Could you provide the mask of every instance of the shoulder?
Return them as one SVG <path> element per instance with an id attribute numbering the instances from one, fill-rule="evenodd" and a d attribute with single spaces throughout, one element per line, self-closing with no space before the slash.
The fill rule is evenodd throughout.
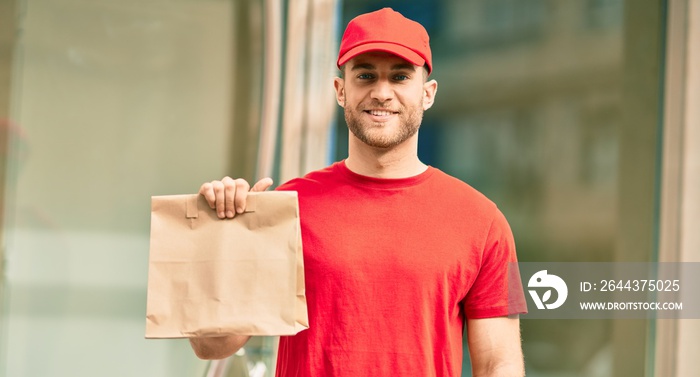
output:
<path id="1" fill-rule="evenodd" d="M 510 226 L 505 216 L 494 201 L 464 181 L 438 170 L 433 174 L 430 192 L 435 210 L 441 213 L 440 218 L 444 220 L 443 224 L 451 224 L 462 232 L 468 231 L 480 239 L 507 237 L 511 232 Z"/>
<path id="2" fill-rule="evenodd" d="M 316 170 L 308 173 L 302 177 L 292 179 L 277 187 L 276 190 L 286 190 L 310 193 L 315 191 L 322 190 L 330 184 L 339 180 L 339 175 L 336 163 L 322 169 Z"/>
<path id="3" fill-rule="evenodd" d="M 447 201 L 457 206 L 472 215 L 481 214 L 492 218 L 500 213 L 496 204 L 485 195 L 467 183 L 436 168 L 435 172 L 431 178 L 431 190 L 437 195 Z"/>

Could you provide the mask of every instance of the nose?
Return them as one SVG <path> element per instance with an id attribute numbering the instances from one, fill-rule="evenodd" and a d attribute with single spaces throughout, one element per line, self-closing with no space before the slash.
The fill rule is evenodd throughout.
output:
<path id="1" fill-rule="evenodd" d="M 391 83 L 386 80 L 377 80 L 375 84 L 370 93 L 372 99 L 376 100 L 380 102 L 385 102 L 393 99 L 394 93 Z"/>

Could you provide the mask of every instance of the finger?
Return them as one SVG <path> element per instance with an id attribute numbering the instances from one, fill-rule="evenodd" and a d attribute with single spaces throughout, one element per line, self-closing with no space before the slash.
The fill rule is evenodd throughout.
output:
<path id="1" fill-rule="evenodd" d="M 211 182 L 207 182 L 203 184 L 202 184 L 199 190 L 199 194 L 203 196 L 207 202 L 211 209 L 215 209 L 215 205 L 216 199 L 214 192 L 213 187 Z"/>
<path id="2" fill-rule="evenodd" d="M 222 181 L 224 188 L 224 194 L 223 205 L 224 209 L 225 217 L 229 218 L 233 218 L 235 216 L 234 201 L 236 192 L 236 188 L 235 181 L 231 178 L 227 176 L 222 179 Z"/>
<path id="3" fill-rule="evenodd" d="M 267 177 L 260 180 L 255 184 L 251 190 L 252 191 L 259 192 L 267 190 L 273 183 L 272 179 L 268 177 Z"/>
<path id="4" fill-rule="evenodd" d="M 236 190 L 235 203 L 236 212 L 240 214 L 244 212 L 246 204 L 247 194 L 250 188 L 249 183 L 243 179 L 236 179 L 235 182 L 236 186 Z"/>
<path id="5" fill-rule="evenodd" d="M 215 199 L 215 206 L 218 218 L 225 218 L 224 205 L 224 197 L 225 199 L 224 185 L 222 181 L 212 181 L 211 183 L 213 188 Z"/>

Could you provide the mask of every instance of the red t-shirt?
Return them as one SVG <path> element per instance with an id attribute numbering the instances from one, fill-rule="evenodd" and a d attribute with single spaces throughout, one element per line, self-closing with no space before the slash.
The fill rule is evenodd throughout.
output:
<path id="1" fill-rule="evenodd" d="M 310 328 L 296 335 L 280 338 L 277 377 L 378 376 L 460 376 L 462 365 L 462 341 L 465 319 L 492 317 L 527 312 L 521 288 L 516 295 L 508 295 L 508 262 L 516 262 L 513 238 L 506 220 L 494 204 L 470 186 L 432 167 L 418 176 L 400 179 L 381 179 L 363 176 L 351 172 L 342 161 L 327 168 L 287 182 L 277 190 L 298 190 L 304 255 L 306 287 Z"/>

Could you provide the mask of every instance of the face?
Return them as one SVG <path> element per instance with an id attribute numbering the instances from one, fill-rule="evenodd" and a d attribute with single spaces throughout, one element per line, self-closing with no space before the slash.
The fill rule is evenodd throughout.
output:
<path id="1" fill-rule="evenodd" d="M 426 74 L 423 68 L 414 65 L 393 54 L 378 52 L 371 52 L 356 56 L 344 65 L 344 78 L 336 78 L 335 83 L 337 101 L 344 110 L 345 119 L 349 129 L 356 138 L 371 147 L 385 149 L 397 146 L 416 135 L 421 123 L 424 111 L 431 107 L 438 84 L 433 80 L 426 82 Z"/>

